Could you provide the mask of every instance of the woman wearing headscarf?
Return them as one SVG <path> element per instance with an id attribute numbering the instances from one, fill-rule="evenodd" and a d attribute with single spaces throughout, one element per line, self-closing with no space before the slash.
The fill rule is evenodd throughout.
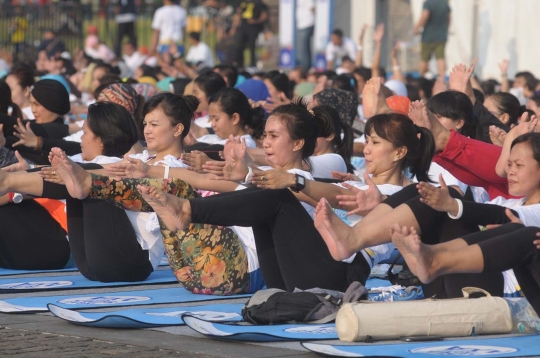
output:
<path id="1" fill-rule="evenodd" d="M 334 88 L 329 88 L 313 95 L 313 106 L 322 105 L 327 105 L 337 110 L 343 123 L 348 125 L 352 125 L 358 113 L 358 101 L 354 93 L 347 91 Z"/>

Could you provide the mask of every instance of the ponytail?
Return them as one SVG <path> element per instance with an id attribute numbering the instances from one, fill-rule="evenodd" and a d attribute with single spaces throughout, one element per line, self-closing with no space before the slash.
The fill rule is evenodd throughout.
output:
<path id="1" fill-rule="evenodd" d="M 330 106 L 323 105 L 312 108 L 315 118 L 315 125 L 317 129 L 317 136 L 327 138 L 333 134 L 334 153 L 338 154 L 344 159 L 348 173 L 353 173 L 354 168 L 350 162 L 353 149 L 353 134 L 351 126 L 341 121 L 339 114 L 335 109 Z M 341 136 L 343 132 L 343 139 Z"/>
<path id="2" fill-rule="evenodd" d="M 412 175 L 416 176 L 418 181 L 433 182 L 433 181 L 428 174 L 435 151 L 435 142 L 432 133 L 428 129 L 414 125 L 417 133 L 420 134 L 417 153 L 413 153 L 411 156 L 407 156 L 406 165 L 409 169 Z"/>
<path id="3" fill-rule="evenodd" d="M 365 133 L 368 137 L 374 133 L 383 139 L 389 141 L 396 148 L 405 147 L 407 150 L 405 157 L 400 160 L 401 171 L 405 173 L 407 170 L 420 181 L 433 182 L 429 177 L 428 173 L 435 150 L 435 144 L 433 136 L 430 131 L 425 128 L 414 125 L 411 119 L 404 115 L 399 113 L 387 113 L 376 115 L 370 118 L 365 127 Z"/>

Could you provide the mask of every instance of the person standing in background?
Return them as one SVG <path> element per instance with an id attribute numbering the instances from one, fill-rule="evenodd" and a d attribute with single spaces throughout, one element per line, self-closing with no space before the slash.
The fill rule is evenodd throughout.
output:
<path id="1" fill-rule="evenodd" d="M 419 34 L 422 27 L 421 50 L 420 76 L 424 76 L 428 69 L 428 63 L 434 53 L 437 61 L 438 74 L 439 78 L 444 78 L 446 70 L 445 53 L 445 48 L 448 36 L 448 31 L 450 23 L 451 9 L 447 0 L 426 0 L 423 5 L 423 10 L 420 18 L 413 31 L 415 35 Z"/>
<path id="2" fill-rule="evenodd" d="M 255 47 L 258 36 L 262 32 L 264 25 L 268 18 L 268 7 L 260 0 L 247 0 L 242 2 L 237 11 L 237 16 L 240 16 L 240 22 L 237 34 L 237 49 L 236 62 L 239 67 L 243 67 L 244 63 L 244 49 L 248 46 L 250 53 L 250 66 L 256 66 L 256 56 Z"/>
<path id="3" fill-rule="evenodd" d="M 343 36 L 343 31 L 339 29 L 335 29 L 331 35 L 331 41 L 327 44 L 326 49 L 326 55 L 327 69 L 332 70 L 335 68 L 340 66 L 342 61 L 343 57 L 347 56 L 353 61 L 355 61 L 357 52 L 356 45 L 351 39 Z"/>
<path id="4" fill-rule="evenodd" d="M 314 33 L 315 11 L 315 0 L 297 0 L 296 5 L 296 18 L 297 40 L 296 46 L 297 50 L 296 56 L 297 58 L 297 65 L 302 67 L 303 70 L 307 72 L 311 68 L 312 60 L 312 38 Z"/>
<path id="5" fill-rule="evenodd" d="M 22 7 L 18 6 L 14 8 L 14 15 L 12 24 L 10 28 L 11 39 L 11 43 L 14 47 L 14 58 L 15 62 L 18 59 L 19 55 L 24 49 L 25 38 L 26 34 L 26 30 L 28 27 L 28 22 L 23 15 Z"/>
<path id="6" fill-rule="evenodd" d="M 169 46 L 175 45 L 181 55 L 184 54 L 184 48 L 183 44 L 185 29 L 187 22 L 187 13 L 185 9 L 179 5 L 178 5 L 176 0 L 163 0 L 163 6 L 157 9 L 155 12 L 151 26 L 153 30 L 152 39 L 149 56 L 150 57 L 156 54 L 156 52 L 162 54 L 169 51 Z"/>
<path id="7" fill-rule="evenodd" d="M 136 49 L 137 47 L 137 39 L 135 31 L 135 24 L 137 16 L 137 13 L 135 4 L 135 0 L 118 0 L 115 10 L 116 14 L 115 19 L 118 25 L 117 31 L 118 35 L 116 44 L 115 48 L 115 52 L 118 57 L 121 57 L 122 53 L 121 54 L 122 43 L 124 36 L 128 36 L 129 42 L 133 44 Z"/>

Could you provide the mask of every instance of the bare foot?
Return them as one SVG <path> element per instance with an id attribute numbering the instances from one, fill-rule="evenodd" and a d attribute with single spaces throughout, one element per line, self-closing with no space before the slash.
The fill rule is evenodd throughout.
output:
<path id="1" fill-rule="evenodd" d="M 138 185 L 137 188 L 146 202 L 151 206 L 170 231 L 182 230 L 188 227 L 191 222 L 191 208 L 188 200 L 182 199 L 157 189 L 158 188 L 141 185 Z"/>
<path id="2" fill-rule="evenodd" d="M 315 220 L 315 226 L 321 235 L 327 246 L 332 257 L 337 261 L 343 260 L 350 257 L 360 249 L 355 243 L 354 230 L 337 217 L 326 199 L 322 198 L 319 202 L 316 208 L 316 212 L 314 216 Z"/>
<path id="3" fill-rule="evenodd" d="M 64 151 L 59 148 L 52 148 L 49 157 L 50 162 L 56 173 L 64 182 L 69 193 L 73 198 L 80 199 L 86 198 L 91 192 L 92 183 L 91 174 L 87 172 L 82 168 L 67 157 Z"/>
<path id="4" fill-rule="evenodd" d="M 403 257 L 412 273 L 416 275 L 422 283 L 429 283 L 436 278 L 432 268 L 432 264 L 434 255 L 428 246 L 422 243 L 419 236 L 414 228 L 400 227 L 396 222 L 391 229 L 391 233 L 392 241 Z"/>
<path id="5" fill-rule="evenodd" d="M 376 78 L 372 78 L 368 80 L 362 92 L 362 102 L 363 106 L 364 116 L 368 119 L 377 114 L 389 112 L 391 111 L 386 102 L 386 100 L 381 90 L 382 80 L 378 77 Z"/>

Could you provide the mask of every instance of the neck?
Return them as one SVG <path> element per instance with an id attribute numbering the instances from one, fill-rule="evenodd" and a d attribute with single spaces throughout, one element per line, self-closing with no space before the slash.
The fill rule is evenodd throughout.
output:
<path id="1" fill-rule="evenodd" d="M 236 137 L 237 136 L 243 136 L 247 134 L 247 132 L 243 129 L 240 127 L 234 127 L 236 128 L 231 134 Z M 228 136 L 227 137 L 228 139 Z"/>
<path id="2" fill-rule="evenodd" d="M 304 170 L 303 163 L 302 159 L 300 158 L 301 159 L 293 160 L 293 161 L 282 166 L 285 170 L 295 169 L 299 169 Z"/>
<path id="3" fill-rule="evenodd" d="M 170 155 L 171 155 L 177 158 L 180 157 L 183 152 L 183 148 L 182 145 L 179 145 L 157 152 L 154 161 L 158 161 L 163 160 L 165 156 Z"/>
<path id="4" fill-rule="evenodd" d="M 333 149 L 333 144 L 329 144 L 321 148 L 316 147 L 314 152 L 313 156 L 318 156 L 324 154 L 335 153 Z"/>
<path id="5" fill-rule="evenodd" d="M 392 168 L 388 170 L 381 173 L 375 174 L 373 175 L 372 179 L 375 184 L 390 184 L 394 185 L 403 186 L 405 181 L 405 178 L 402 172 L 397 168 Z"/>
<path id="6" fill-rule="evenodd" d="M 529 196 L 527 196 L 523 205 L 531 205 L 540 203 L 540 191 L 536 191 L 535 193 Z"/>

